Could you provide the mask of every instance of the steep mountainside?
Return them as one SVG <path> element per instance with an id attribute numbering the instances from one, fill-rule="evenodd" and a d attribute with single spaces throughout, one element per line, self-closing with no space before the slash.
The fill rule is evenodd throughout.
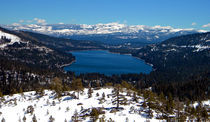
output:
<path id="1" fill-rule="evenodd" d="M 194 34 L 182 36 L 171 38 L 158 44 L 152 45 L 147 46 L 139 50 L 137 53 L 133 54 L 133 55 L 141 58 L 145 60 L 145 61 L 154 65 L 154 67 L 157 71 L 166 72 L 169 74 L 174 75 L 174 77 L 182 76 L 181 78 L 188 76 L 192 76 L 195 73 L 209 71 L 210 67 L 210 33 L 208 32 L 209 33 L 195 34 Z M 173 74 L 175 73 L 176 75 Z"/>
<path id="2" fill-rule="evenodd" d="M 180 36 L 180 35 L 189 34 L 200 32 L 204 32 L 204 30 L 184 29 L 176 29 L 169 26 L 164 27 L 160 26 L 156 26 L 152 27 L 143 25 L 137 25 L 129 26 L 124 24 L 114 23 L 109 23 L 107 24 L 103 24 L 89 25 L 83 24 L 79 25 L 75 24 L 61 24 L 39 25 L 35 24 L 25 25 L 1 25 L 5 27 L 16 30 L 24 30 L 41 33 L 58 37 L 62 37 L 74 39 L 84 40 L 99 41 L 108 44 L 121 44 L 130 42 L 131 43 L 153 43 L 162 41 L 171 37 Z"/>
<path id="3" fill-rule="evenodd" d="M 11 31 L 1 28 L 0 29 L 0 52 L 1 68 L 5 68 L 6 64 L 10 69 L 14 68 L 12 64 L 21 63 L 26 66 L 31 67 L 43 69 L 42 68 L 52 69 L 56 69 L 65 64 L 72 62 L 75 58 L 70 54 L 68 54 L 59 50 L 59 48 L 56 48 L 50 45 L 47 45 L 47 43 L 43 41 L 41 41 L 46 39 L 45 37 L 41 40 L 40 39 L 32 36 L 24 32 L 15 31 Z M 12 63 L 9 65 L 7 64 Z"/>

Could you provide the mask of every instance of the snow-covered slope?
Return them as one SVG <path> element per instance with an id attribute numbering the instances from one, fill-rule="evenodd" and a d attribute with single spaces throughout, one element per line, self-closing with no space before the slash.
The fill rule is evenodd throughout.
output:
<path id="1" fill-rule="evenodd" d="M 147 120 L 154 122 L 159 120 L 155 118 L 159 115 L 153 109 L 153 118 L 148 119 L 146 112 L 145 114 L 146 109 L 142 107 L 143 97 L 137 96 L 139 102 L 134 102 L 132 95 L 130 96 L 124 91 L 123 95 L 127 98 L 127 105 L 120 105 L 121 110 L 117 111 L 113 111 L 116 106 L 113 102 L 112 94 L 113 88 L 102 88 L 93 90 L 92 97 L 88 99 L 88 89 L 84 89 L 80 94 L 79 100 L 74 98 L 74 91 L 69 92 L 65 92 L 65 95 L 60 98 L 55 98 L 56 94 L 52 91 L 46 90 L 42 94 L 38 93 L 38 95 L 35 91 L 27 92 L 21 94 L 17 94 L 10 96 L 4 96 L 3 99 L 0 99 L 0 120 L 4 119 L 7 122 L 14 122 L 26 120 L 26 122 L 31 122 L 34 116 L 38 122 L 46 122 L 50 120 L 54 120 L 56 122 L 62 122 L 66 121 L 68 122 L 72 121 L 73 117 L 77 114 L 78 120 L 85 121 L 89 122 L 91 120 L 90 116 L 89 116 L 93 108 L 102 110 L 102 114 L 99 115 L 99 118 L 104 118 L 104 120 L 113 120 L 117 122 L 133 121 L 138 122 L 143 122 Z M 203 102 L 203 105 L 209 105 L 209 100 Z M 101 99 L 103 96 L 104 93 L 104 99 Z M 197 103 L 191 105 L 197 105 Z M 173 116 L 175 115 L 170 115 Z"/>
<path id="2" fill-rule="evenodd" d="M 92 40 L 107 41 L 112 41 L 110 42 L 123 40 L 126 41 L 134 41 L 147 42 L 147 41 L 151 42 L 155 42 L 162 41 L 171 37 L 187 34 L 195 33 L 200 32 L 205 32 L 205 30 L 186 29 L 174 28 L 170 26 L 156 26 L 150 27 L 152 26 L 138 25 L 129 25 L 121 24 L 114 22 L 115 23 L 99 24 L 92 25 L 82 24 L 59 24 L 39 25 L 35 24 L 25 25 L 21 25 L 17 24 L 13 25 L 1 25 L 7 28 L 18 30 L 25 30 L 30 31 L 37 32 L 50 35 L 62 37 L 66 37 L 76 39 Z"/>
<path id="3" fill-rule="evenodd" d="M 3 48 L 7 46 L 7 45 L 11 45 L 15 43 L 15 42 L 20 43 L 21 39 L 18 37 L 14 35 L 7 33 L 4 32 L 0 30 L 0 38 L 3 37 L 7 37 L 5 38 L 10 40 L 11 41 L 3 44 L 0 44 L 0 48 Z"/>
<path id="4" fill-rule="evenodd" d="M 122 122 L 126 121 L 126 118 L 133 122 L 135 120 L 136 122 L 145 121 L 146 119 L 144 113 L 138 115 L 138 110 L 140 110 L 139 104 L 143 101 L 141 96 L 138 103 L 132 101 L 130 96 L 125 97 L 128 99 L 128 105 L 121 105 L 124 109 L 120 111 L 111 113 L 112 108 L 117 106 L 112 104 L 112 88 L 103 88 L 99 90 L 94 90 L 91 98 L 88 98 L 87 91 L 88 93 L 88 89 L 86 89 L 81 94 L 79 99 L 75 99 L 68 95 L 64 96 L 59 99 L 55 99 L 55 93 L 51 91 L 45 90 L 44 96 L 40 96 L 33 91 L 31 92 L 26 92 L 23 94 L 16 94 L 12 96 L 4 96 L 5 100 L 1 100 L 0 109 L 0 121 L 3 117 L 7 122 L 16 122 L 19 120 L 23 121 L 24 115 L 27 122 L 31 122 L 34 115 L 35 115 L 37 120 L 41 122 L 47 122 L 52 115 L 56 122 L 64 122 L 64 120 L 70 121 L 76 110 L 80 116 L 84 115 L 89 114 L 92 108 L 104 108 L 103 110 L 105 113 L 105 120 L 111 119 L 117 122 Z M 34 110 L 33 114 L 27 112 L 28 106 L 33 106 Z M 102 96 L 103 92 L 105 95 L 105 102 L 100 104 L 99 100 Z M 85 118 L 80 117 L 80 120 L 85 121 L 90 121 L 90 116 Z M 133 107 L 135 111 L 131 112 L 129 108 Z M 157 121 L 159 120 L 152 118 L 151 121 Z M 74 92 L 66 92 L 71 94 Z M 108 99 L 107 95 L 111 95 Z M 100 115 L 99 118 L 100 118 L 104 115 Z M 99 96 L 96 95 L 98 92 Z"/>

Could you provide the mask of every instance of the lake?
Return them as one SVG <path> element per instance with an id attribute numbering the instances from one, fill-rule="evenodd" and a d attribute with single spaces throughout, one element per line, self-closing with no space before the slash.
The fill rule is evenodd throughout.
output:
<path id="1" fill-rule="evenodd" d="M 67 71 L 72 71 L 76 73 L 77 75 L 81 73 L 99 73 L 107 75 L 118 74 L 137 73 L 149 73 L 152 71 L 152 67 L 144 62 L 144 61 L 137 58 L 133 57 L 130 55 L 124 55 L 120 54 L 112 53 L 108 51 L 102 50 L 89 50 L 87 51 L 78 51 L 70 52 L 76 57 L 76 61 L 72 64 L 69 66 L 64 67 L 64 70 Z"/>

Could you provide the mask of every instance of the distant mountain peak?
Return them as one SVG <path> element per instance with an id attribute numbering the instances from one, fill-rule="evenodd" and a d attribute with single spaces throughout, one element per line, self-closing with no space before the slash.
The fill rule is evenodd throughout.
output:
<path id="1" fill-rule="evenodd" d="M 108 42 L 106 41 L 114 42 L 119 41 L 119 42 L 123 41 L 130 42 L 134 41 L 137 42 L 158 42 L 162 41 L 171 37 L 194 33 L 207 32 L 204 30 L 197 30 L 192 28 L 184 29 L 178 28 L 174 28 L 170 26 L 162 26 L 158 25 L 154 26 L 138 25 L 131 25 L 121 24 L 117 22 L 113 22 L 111 23 L 103 24 L 101 23 L 93 25 L 83 24 L 56 24 L 40 25 L 36 24 L 22 25 L 18 24 L 12 25 L 3 25 L 3 28 L 4 27 L 15 30 L 20 30 L 36 32 L 40 33 L 54 36 L 61 37 L 76 39 L 88 40 L 99 41 Z"/>

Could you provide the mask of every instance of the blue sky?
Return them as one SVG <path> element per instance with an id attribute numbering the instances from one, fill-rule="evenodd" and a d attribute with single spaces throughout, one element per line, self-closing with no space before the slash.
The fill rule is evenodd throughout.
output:
<path id="1" fill-rule="evenodd" d="M 8 24 L 17 23 L 28 24 L 36 18 L 34 22 L 54 24 L 56 23 L 75 24 L 89 24 L 106 23 L 115 22 L 124 23 L 130 25 L 145 25 L 152 26 L 156 25 L 167 26 L 171 26 L 177 28 L 190 28 L 203 29 L 210 30 L 210 0 L 0 0 L 1 5 L 0 10 L 0 24 Z"/>

